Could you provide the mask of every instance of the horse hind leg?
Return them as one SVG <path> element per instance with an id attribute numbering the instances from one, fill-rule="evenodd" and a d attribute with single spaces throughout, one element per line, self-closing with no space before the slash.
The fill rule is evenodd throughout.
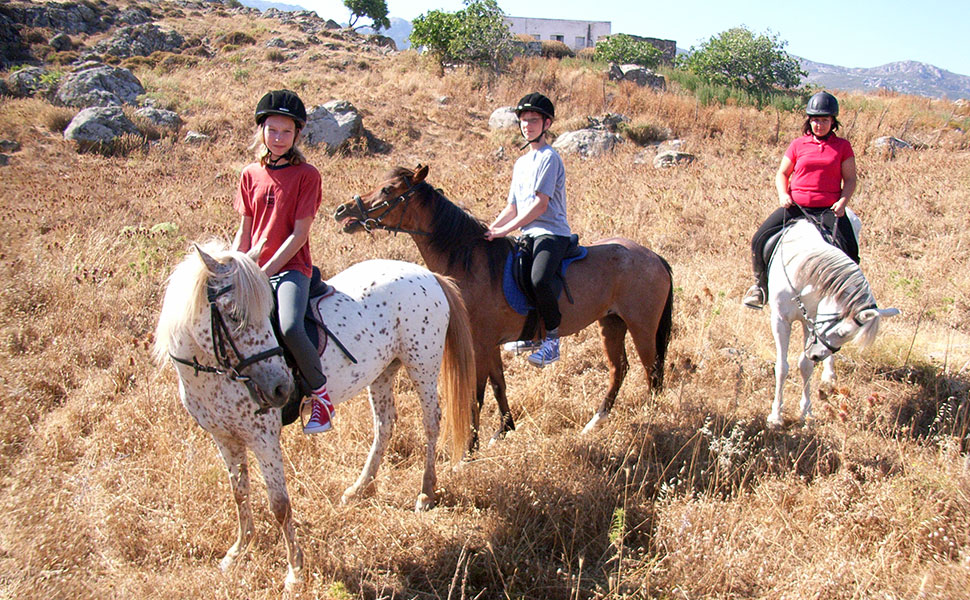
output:
<path id="1" fill-rule="evenodd" d="M 620 388 L 629 368 L 629 364 L 625 347 L 626 323 L 616 315 L 610 315 L 600 319 L 599 322 L 603 346 L 610 368 L 610 386 L 599 408 L 584 428 L 582 434 L 590 433 L 604 423 L 608 418 L 614 404 Z"/>
<path id="2" fill-rule="evenodd" d="M 377 471 L 392 434 L 397 414 L 393 394 L 393 383 L 395 374 L 400 366 L 400 362 L 395 360 L 371 383 L 368 389 L 374 424 L 374 436 L 371 448 L 361 473 L 355 483 L 346 489 L 340 501 L 345 504 L 353 500 L 373 494 L 376 490 L 375 480 Z"/>
<path id="3" fill-rule="evenodd" d="M 423 425 L 426 437 L 426 445 L 425 466 L 421 490 L 415 504 L 415 512 L 428 511 L 435 503 L 435 488 L 437 483 L 436 468 L 436 459 L 437 443 L 440 435 L 441 411 L 438 399 L 437 386 L 437 377 L 425 375 L 421 380 L 413 379 L 421 402 L 423 417 Z"/>
<path id="4" fill-rule="evenodd" d="M 237 439 L 222 439 L 214 437 L 215 442 L 226 466 L 228 471 L 231 491 L 236 506 L 237 520 L 237 538 L 220 563 L 220 568 L 223 572 L 227 572 L 231 569 L 237 558 L 246 551 L 253 537 L 253 521 L 250 500 L 250 483 L 245 445 Z"/>

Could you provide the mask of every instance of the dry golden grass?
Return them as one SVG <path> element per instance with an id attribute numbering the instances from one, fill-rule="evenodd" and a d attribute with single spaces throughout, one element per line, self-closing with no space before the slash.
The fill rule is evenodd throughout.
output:
<path id="1" fill-rule="evenodd" d="M 313 253 L 328 275 L 372 256 L 421 261 L 405 236 L 346 237 L 327 216 L 338 203 L 374 186 L 388 166 L 431 164 L 429 181 L 484 220 L 499 212 L 505 197 L 518 141 L 486 130 L 489 112 L 539 88 L 554 97 L 561 124 L 609 111 L 672 131 L 699 160 L 688 168 L 660 170 L 633 161 L 645 149 L 626 142 L 610 157 L 584 160 L 566 156 L 571 223 L 585 240 L 621 234 L 654 248 L 671 262 L 677 292 L 666 391 L 651 396 L 640 364 L 633 364 L 610 423 L 593 437 L 578 436 L 607 387 L 607 372 L 595 327 L 563 341 L 564 360 L 543 372 L 509 358 L 506 375 L 518 429 L 507 441 L 483 449 L 459 470 L 440 469 L 441 503 L 427 515 L 409 512 L 420 485 L 423 452 L 416 400 L 405 378 L 398 383 L 399 422 L 372 499 L 346 507 L 336 502 L 363 464 L 372 430 L 365 398 L 343 405 L 335 432 L 310 438 L 288 427 L 282 441 L 299 539 L 307 555 L 305 598 L 967 598 L 970 575 L 970 469 L 967 432 L 970 403 L 970 276 L 967 271 L 970 138 L 951 124 L 964 116 L 949 103 L 895 95 L 842 95 L 844 129 L 857 151 L 861 186 L 853 202 L 864 221 L 862 264 L 881 305 L 902 308 L 865 355 L 849 347 L 836 358 L 841 380 L 835 393 L 816 396 L 816 427 L 765 431 L 772 386 L 773 348 L 766 315 L 740 309 L 739 297 L 748 284 L 748 237 L 773 204 L 772 176 L 785 146 L 801 125 L 799 115 L 701 106 L 690 96 L 612 84 L 587 63 L 528 59 L 499 79 L 458 71 L 439 77 L 411 52 L 393 56 L 310 46 L 296 58 L 275 63 L 260 44 L 273 35 L 301 40 L 302 33 L 280 23 L 210 13 L 169 22 L 186 34 L 215 38 L 241 31 L 257 40 L 189 67 L 137 68 L 148 93 L 215 138 L 208 145 L 187 146 L 170 137 L 121 157 L 79 154 L 50 127 L 66 116 L 41 100 L 0 100 L 0 137 L 23 144 L 0 172 L 4 192 L 0 243 L 0 509 L 0 598 L 275 598 L 283 591 L 284 551 L 257 477 L 253 484 L 257 538 L 240 568 L 224 576 L 216 566 L 233 539 L 234 517 L 226 473 L 213 444 L 179 405 L 172 369 L 155 369 L 147 352 L 165 278 L 192 241 L 231 235 L 237 222 L 230 204 L 239 172 L 248 161 L 252 105 L 267 88 L 294 87 L 310 105 L 345 98 L 364 112 L 367 130 L 390 147 L 386 154 L 308 152 L 326 180 L 326 197 L 312 234 Z M 890 159 L 868 146 L 882 134 L 914 139 L 927 147 Z M 498 422 L 490 392 L 482 415 L 487 434 Z M 794 382 L 787 387 L 788 416 L 797 400 Z"/>

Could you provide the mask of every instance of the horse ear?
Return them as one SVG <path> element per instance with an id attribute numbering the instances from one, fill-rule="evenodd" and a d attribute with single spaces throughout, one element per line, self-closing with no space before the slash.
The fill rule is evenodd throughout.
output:
<path id="1" fill-rule="evenodd" d="M 208 270 L 210 272 L 216 275 L 222 274 L 226 270 L 226 266 L 220 263 L 207 253 L 197 244 L 193 244 L 196 251 L 199 256 Z"/>
<path id="2" fill-rule="evenodd" d="M 249 258 L 258 263 L 259 258 L 261 254 L 263 248 L 266 242 L 266 238 L 263 237 L 246 253 Z"/>
<path id="3" fill-rule="evenodd" d="M 900 314 L 900 310 L 896 308 L 889 308 L 887 309 L 878 309 L 880 316 L 885 317 L 890 317 L 895 316 Z"/>
<path id="4" fill-rule="evenodd" d="M 855 321 L 861 326 L 867 323 L 878 316 L 885 317 L 896 316 L 900 311 L 894 308 L 885 309 L 873 308 L 861 310 L 855 317 Z"/>
<path id="5" fill-rule="evenodd" d="M 416 169 L 415 174 L 413 178 L 413 183 L 417 184 L 424 181 L 428 173 L 429 169 L 428 165 L 423 165 L 419 164 Z"/>

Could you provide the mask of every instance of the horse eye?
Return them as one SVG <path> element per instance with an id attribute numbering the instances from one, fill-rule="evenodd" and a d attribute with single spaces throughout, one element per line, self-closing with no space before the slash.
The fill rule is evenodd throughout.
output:
<path id="1" fill-rule="evenodd" d="M 388 186 L 386 186 L 381 189 L 382 196 L 383 195 L 389 195 L 391 192 L 391 188 Z"/>

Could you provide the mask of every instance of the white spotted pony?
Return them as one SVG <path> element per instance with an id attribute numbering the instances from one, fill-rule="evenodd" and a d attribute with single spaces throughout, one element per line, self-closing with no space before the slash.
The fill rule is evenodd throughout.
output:
<path id="1" fill-rule="evenodd" d="M 220 564 L 224 571 L 247 549 L 253 534 L 246 448 L 255 453 L 267 486 L 271 510 L 282 530 L 288 559 L 287 590 L 302 581 L 303 554 L 296 540 L 280 445 L 281 412 L 295 388 L 291 373 L 283 359 L 269 317 L 273 304 L 270 282 L 249 255 L 227 250 L 224 243 L 213 242 L 190 253 L 176 268 L 169 281 L 156 331 L 155 356 L 161 362 L 171 357 L 177 372 L 182 403 L 195 420 L 212 436 L 227 467 L 238 516 L 238 537 Z M 354 265 L 330 280 L 337 292 L 316 302 L 330 329 L 353 354 L 358 362 L 354 365 L 335 344 L 328 344 L 321 360 L 333 404 L 343 403 L 368 386 L 375 427 L 373 444 L 359 479 L 342 494 L 345 502 L 374 490 L 374 477 L 391 435 L 396 413 L 392 391 L 394 375 L 404 365 L 420 399 L 427 442 L 424 478 L 415 510 L 429 509 L 434 502 L 436 448 L 441 416 L 436 385 L 442 370 L 447 424 L 450 431 L 452 460 L 460 458 L 470 443 L 474 390 L 474 360 L 467 312 L 454 283 L 412 263 L 376 259 Z"/>
<path id="2" fill-rule="evenodd" d="M 774 400 L 767 421 L 770 426 L 782 426 L 783 386 L 788 373 L 787 357 L 792 325 L 796 320 L 801 322 L 806 346 L 798 362 L 802 377 L 801 422 L 806 422 L 811 416 L 810 379 L 816 362 L 823 362 L 822 385 L 831 386 L 835 383 L 834 354 L 847 342 L 857 340 L 862 348 L 869 346 L 877 335 L 881 318 L 900 314 L 896 308 L 878 309 L 870 287 L 859 266 L 838 248 L 826 242 L 813 223 L 800 219 L 784 230 L 769 263 L 768 292 L 772 330 L 776 347 L 776 383 Z M 861 225 L 855 214 L 846 210 L 857 236 Z"/>

